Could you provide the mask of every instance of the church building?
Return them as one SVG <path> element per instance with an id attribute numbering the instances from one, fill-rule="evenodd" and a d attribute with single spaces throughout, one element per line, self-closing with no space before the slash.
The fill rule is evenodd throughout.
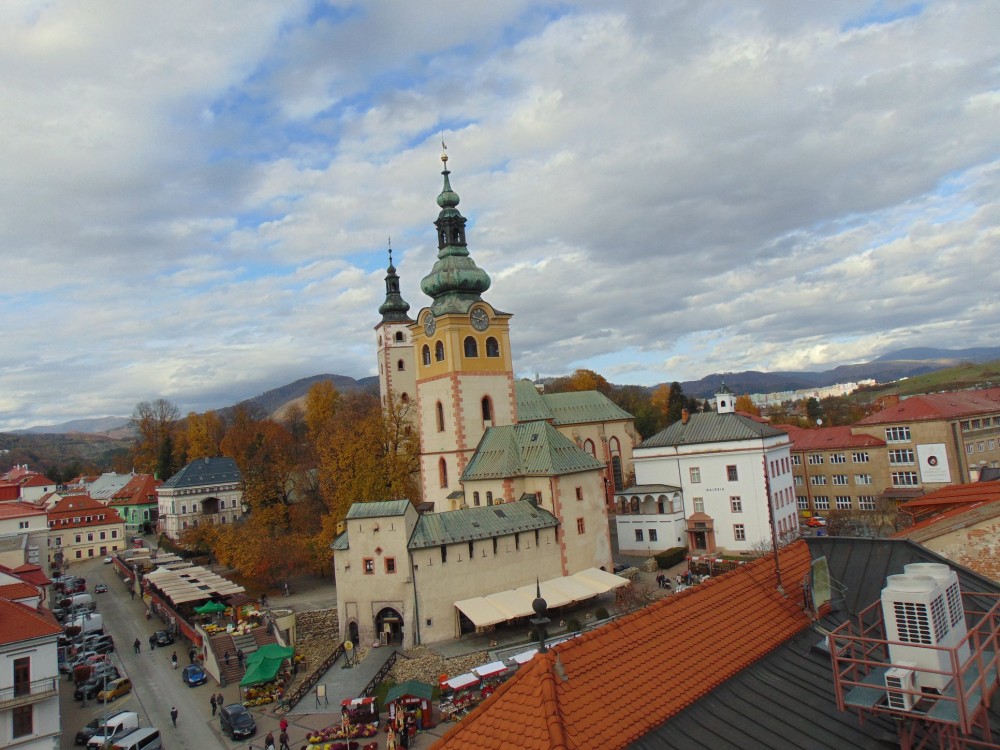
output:
<path id="1" fill-rule="evenodd" d="M 612 567 L 608 512 L 609 498 L 631 478 L 633 448 L 638 440 L 632 417 L 599 393 L 541 394 L 530 381 L 515 381 L 510 342 L 510 314 L 499 310 L 481 296 L 490 288 L 491 278 L 471 259 L 466 238 L 466 220 L 458 210 L 459 196 L 452 188 L 444 154 L 443 188 L 437 199 L 438 258 L 420 286 L 432 301 L 411 319 L 391 255 L 385 278 L 386 295 L 376 327 L 380 389 L 384 404 L 394 401 L 413 405 L 420 442 L 421 512 L 407 499 L 353 505 L 346 518 L 346 530 L 334 543 L 338 606 L 343 638 L 402 642 L 404 646 L 444 639 L 528 617 L 535 591 L 517 593 L 542 578 L 543 593 L 567 604 L 609 590 L 625 581 L 607 573 Z M 499 594 L 507 596 L 500 604 L 489 597 Z"/>

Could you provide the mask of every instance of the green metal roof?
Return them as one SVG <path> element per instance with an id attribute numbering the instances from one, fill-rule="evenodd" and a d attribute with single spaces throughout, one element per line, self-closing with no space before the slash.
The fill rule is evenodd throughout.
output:
<path id="1" fill-rule="evenodd" d="M 739 413 L 727 413 L 721 414 L 711 412 L 690 415 L 687 425 L 679 420 L 641 443 L 638 448 L 672 447 L 684 445 L 757 439 L 787 435 L 784 431 L 756 421 Z"/>
<path id="2" fill-rule="evenodd" d="M 408 680 L 403 683 L 392 687 L 388 691 L 384 702 L 386 705 L 393 702 L 399 698 L 406 696 L 411 696 L 419 698 L 423 700 L 431 700 L 433 692 L 433 686 L 415 680 Z"/>
<path id="3" fill-rule="evenodd" d="M 506 425 L 489 428 L 483 437 L 473 457 L 462 476 L 462 482 L 489 479 L 497 479 L 522 476 L 549 476 L 575 473 L 603 468 L 604 464 L 588 454 L 546 422 L 539 421 L 512 425 Z"/>
<path id="4" fill-rule="evenodd" d="M 335 551 L 349 550 L 349 544 L 348 533 L 346 530 L 336 537 L 330 548 Z"/>
<path id="5" fill-rule="evenodd" d="M 558 520 L 547 511 L 526 501 L 513 502 L 420 515 L 407 547 L 413 550 L 467 541 L 492 538 L 532 530 L 558 526 Z"/>
<path id="6" fill-rule="evenodd" d="M 551 420 L 557 425 L 565 425 L 628 420 L 634 417 L 616 405 L 609 399 L 598 391 L 584 391 L 543 394 L 539 393 L 530 380 L 523 379 L 516 382 L 517 413 L 519 422 Z"/>
<path id="7" fill-rule="evenodd" d="M 399 516 L 403 515 L 408 507 L 412 505 L 410 501 L 406 499 L 401 500 L 356 502 L 351 505 L 346 517 L 348 519 L 373 518 Z"/>

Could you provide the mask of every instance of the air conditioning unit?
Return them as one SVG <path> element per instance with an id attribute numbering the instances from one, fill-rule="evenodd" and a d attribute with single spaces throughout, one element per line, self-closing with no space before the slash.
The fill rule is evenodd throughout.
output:
<path id="1" fill-rule="evenodd" d="M 916 673 L 912 668 L 902 667 L 892 667 L 884 675 L 888 707 L 896 710 L 911 711 L 917 696 L 905 691 L 919 691 L 915 681 Z"/>

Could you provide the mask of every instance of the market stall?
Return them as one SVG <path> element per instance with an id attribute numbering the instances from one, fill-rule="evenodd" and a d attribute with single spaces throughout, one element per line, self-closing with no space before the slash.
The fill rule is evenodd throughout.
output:
<path id="1" fill-rule="evenodd" d="M 410 680 L 391 688 L 386 695 L 386 705 L 389 712 L 389 722 L 398 735 L 401 728 L 411 725 L 418 731 L 432 728 L 435 724 L 433 716 L 432 703 L 433 686 L 414 680 Z"/>
<path id="2" fill-rule="evenodd" d="M 478 677 L 480 681 L 480 699 L 483 700 L 490 696 L 500 684 L 513 673 L 503 661 L 495 661 L 473 669 L 472 673 Z"/>
<path id="3" fill-rule="evenodd" d="M 442 680 L 440 684 L 441 695 L 439 705 L 440 713 L 442 720 L 457 721 L 481 700 L 479 688 L 480 684 L 479 678 L 471 672 L 448 679 Z"/>
<path id="4" fill-rule="evenodd" d="M 290 662 L 294 655 L 294 648 L 286 647 L 274 643 L 264 645 L 246 656 L 246 671 L 240 683 L 240 689 L 244 704 L 248 706 L 263 705 L 277 700 L 283 695 L 284 689 L 291 677 Z"/>

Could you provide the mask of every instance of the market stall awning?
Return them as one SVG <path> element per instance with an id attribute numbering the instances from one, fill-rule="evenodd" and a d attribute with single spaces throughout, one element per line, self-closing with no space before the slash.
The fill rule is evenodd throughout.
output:
<path id="1" fill-rule="evenodd" d="M 433 693 L 433 686 L 415 680 L 409 680 L 393 687 L 386 693 L 385 703 L 387 705 L 401 698 L 408 697 L 414 697 L 423 700 L 431 700 Z"/>
<path id="2" fill-rule="evenodd" d="M 241 687 L 245 687 L 268 682 L 274 679 L 280 669 L 282 662 L 294 655 L 294 648 L 284 647 L 274 643 L 265 645 L 246 656 L 247 669 L 244 676 L 240 683 Z"/>
<path id="3" fill-rule="evenodd" d="M 199 614 L 209 614 L 221 612 L 226 609 L 226 605 L 216 601 L 210 601 L 202 605 L 194 607 L 194 611 Z"/>
<path id="4" fill-rule="evenodd" d="M 531 584 L 514 589 L 456 602 L 455 606 L 460 610 L 479 628 L 534 614 L 532 604 L 540 587 L 542 596 L 550 608 L 560 607 L 586 600 L 630 583 L 627 579 L 596 568 L 590 568 L 572 575 L 546 580 L 537 585 Z"/>
<path id="5" fill-rule="evenodd" d="M 495 661 L 472 669 L 472 673 L 481 679 L 492 677 L 508 672 L 508 666 L 502 661 Z"/>
<path id="6" fill-rule="evenodd" d="M 471 673 L 467 673 L 448 679 L 442 683 L 442 687 L 446 687 L 453 690 L 458 690 L 470 687 L 479 683 L 479 679 Z"/>

